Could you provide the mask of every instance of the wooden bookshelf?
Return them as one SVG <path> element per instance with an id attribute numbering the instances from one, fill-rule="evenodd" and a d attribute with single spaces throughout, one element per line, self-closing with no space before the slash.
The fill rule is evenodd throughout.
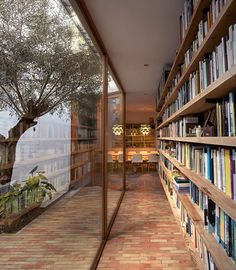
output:
<path id="1" fill-rule="evenodd" d="M 200 175 L 195 172 L 188 169 L 175 159 L 163 151 L 159 149 L 160 154 L 161 154 L 169 160 L 179 171 L 189 179 L 203 192 L 210 198 L 226 213 L 234 220 L 236 220 L 236 202 L 229 197 L 222 191 L 208 180 L 201 175 Z"/>
<path id="2" fill-rule="evenodd" d="M 190 143 L 203 144 L 212 145 L 223 146 L 236 147 L 236 138 L 234 137 L 158 137 L 157 140 L 166 141 L 170 141 L 183 142 Z"/>
<path id="3" fill-rule="evenodd" d="M 215 104 L 211 104 L 206 102 L 206 99 L 211 98 L 221 98 L 228 94 L 234 87 L 235 89 L 236 79 L 236 66 L 235 64 L 232 68 L 225 73 L 219 78 L 205 89 L 204 91 L 200 93 L 194 98 L 186 104 L 179 110 L 172 115 L 160 125 L 157 128 L 159 129 L 178 119 L 179 117 L 191 114 L 198 113 L 205 111 L 215 106 Z"/>
<path id="4" fill-rule="evenodd" d="M 206 36 L 195 54 L 192 59 L 190 63 L 183 73 L 177 85 L 162 107 L 157 116 L 157 118 L 161 117 L 168 105 L 175 101 L 177 97 L 179 89 L 188 78 L 191 73 L 195 70 L 198 65 L 198 63 L 203 57 L 205 53 L 213 50 L 216 44 L 220 41 L 221 37 L 227 33 L 229 25 L 235 22 L 236 4 L 235 0 L 228 0 L 216 20 L 209 30 Z M 184 57 L 184 54 L 194 38 L 196 34 L 196 29 L 200 20 L 203 9 L 210 5 L 210 1 L 200 1 L 197 6 L 195 12 L 184 40 L 176 57 L 173 66 L 169 75 L 160 100 L 163 102 L 164 98 L 168 92 L 168 88 L 171 84 L 174 77 L 178 70 L 178 66 L 182 61 Z M 160 106 L 161 102 L 157 105 Z"/>
<path id="5" fill-rule="evenodd" d="M 197 2 L 192 18 L 184 37 L 167 80 L 162 92 L 159 102 L 157 104 L 157 131 L 184 116 L 196 114 L 204 112 L 216 106 L 214 103 L 208 103 L 208 99 L 221 99 L 228 95 L 235 88 L 236 82 L 236 65 L 232 66 L 228 71 L 224 73 L 190 101 L 169 117 L 160 123 L 160 119 L 169 105 L 176 101 L 180 89 L 189 78 L 190 75 L 198 69 L 200 61 L 204 60 L 205 54 L 211 53 L 215 48 L 227 34 L 229 26 L 236 23 L 236 0 L 227 0 L 224 5 L 213 24 L 209 29 L 202 42 L 190 61 L 190 63 L 185 67 L 177 84 L 170 93 L 170 88 L 176 75 L 179 71 L 179 67 L 183 64 L 185 55 L 191 44 L 195 39 L 198 29 L 199 23 L 203 17 L 203 9 L 210 7 L 211 1 L 203 0 Z M 217 241 L 204 227 L 203 214 L 199 207 L 191 200 L 190 196 L 175 192 L 190 217 L 207 249 L 210 253 L 218 269 L 223 270 L 235 270 L 236 268 L 233 259 L 228 256 L 225 250 Z M 236 222 L 236 202 L 233 200 L 209 180 L 203 176 L 189 169 L 178 161 L 178 160 L 162 150 L 158 149 L 160 155 L 164 156 L 168 160 L 184 175 L 189 179 L 222 210 Z M 157 142 L 164 141 L 168 141 L 207 145 L 214 145 L 224 147 L 236 147 L 236 137 L 156 137 Z M 159 160 L 160 167 L 170 183 L 170 188 L 174 189 L 172 172 L 168 170 L 162 160 Z M 160 177 L 163 187 L 168 196 L 168 191 L 163 179 Z M 159 142 L 156 146 L 159 148 Z"/>
<path id="6" fill-rule="evenodd" d="M 176 207 L 170 194 L 167 189 L 165 184 L 165 180 L 162 178 L 160 174 L 159 173 L 159 178 L 163 187 L 164 190 L 167 198 L 171 207 L 173 213 L 175 217 L 179 223 L 179 225 L 182 229 L 182 232 L 185 240 L 185 244 L 187 245 L 189 252 L 190 250 L 190 255 L 193 261 L 197 268 L 197 269 L 206 270 L 207 270 L 203 262 L 200 258 L 198 252 L 193 243 L 191 237 L 187 234 L 182 226 L 182 224 L 180 218 L 179 212 Z"/>
<path id="7" fill-rule="evenodd" d="M 233 261 L 227 254 L 220 244 L 219 245 L 214 237 L 214 236 L 207 232 L 204 226 L 203 218 L 200 212 L 199 207 L 192 202 L 190 197 L 186 194 L 182 194 L 176 191 L 176 193 L 179 199 L 183 205 L 190 217 L 207 249 L 210 253 L 213 258 L 218 270 L 236 270 L 236 267 Z M 168 198 L 168 191 L 166 188 L 164 179 L 159 175 L 161 182 L 167 196 Z M 162 167 L 164 170 L 164 174 L 166 171 L 168 172 L 166 176 L 169 178 L 171 173 L 164 165 L 162 162 Z"/>
<path id="8" fill-rule="evenodd" d="M 168 90 L 169 87 L 172 83 L 172 81 L 176 74 L 178 70 L 179 65 L 181 64 L 184 57 L 184 54 L 190 45 L 194 38 L 196 34 L 198 27 L 198 25 L 201 19 L 202 15 L 202 11 L 209 5 L 211 1 L 209 0 L 199 0 L 196 6 L 189 25 L 184 38 L 182 41 L 179 49 L 176 56 L 170 72 L 163 90 L 159 101 L 157 105 L 157 111 L 161 108 L 164 102 L 164 101 L 169 89 Z"/>

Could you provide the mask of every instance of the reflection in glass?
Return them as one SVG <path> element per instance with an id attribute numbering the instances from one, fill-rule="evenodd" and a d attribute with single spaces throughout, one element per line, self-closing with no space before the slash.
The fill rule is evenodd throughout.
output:
<path id="1" fill-rule="evenodd" d="M 15 240 L 16 235 L 12 234 L 5 240 L 2 235 L 0 249 L 6 248 L 7 243 L 11 246 L 16 245 L 16 250 L 22 254 L 27 253 L 28 258 L 34 257 L 37 252 L 35 263 L 40 263 L 46 267 L 50 264 L 55 270 L 60 262 L 60 256 L 63 255 L 63 259 L 78 269 L 90 269 L 93 260 L 101 243 L 102 193 L 101 103 L 102 89 L 102 70 L 101 59 L 98 53 L 68 1 L 50 0 L 2 0 L 1 4 L 0 17 L 0 176 L 0 221 L 3 225 L 2 231 L 16 231 L 29 222 L 27 229 L 19 231 L 18 235 L 25 240 L 25 244 Z M 20 255 L 11 264 L 23 264 Z M 44 240 L 53 238 L 53 243 L 44 245 Z M 44 212 L 31 223 L 30 222 L 34 217 L 42 212 L 43 207 Z M 42 252 L 37 253 L 38 246 Z M 35 268 L 32 262 L 31 270 Z M 33 244 L 37 241 L 37 247 Z M 69 256 L 74 253 L 74 257 Z"/>
<path id="2" fill-rule="evenodd" d="M 110 221 L 118 204 L 122 192 L 123 184 L 123 171 L 124 167 L 123 158 L 123 135 L 124 131 L 123 116 L 123 101 L 121 92 L 117 86 L 111 75 L 109 76 L 108 93 L 108 222 Z"/>

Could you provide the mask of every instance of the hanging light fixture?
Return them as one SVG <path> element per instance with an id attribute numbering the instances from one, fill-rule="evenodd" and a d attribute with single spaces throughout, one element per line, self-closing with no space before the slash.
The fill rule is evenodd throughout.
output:
<path id="1" fill-rule="evenodd" d="M 119 124 L 117 124 L 112 127 L 113 132 L 115 135 L 119 135 L 123 134 L 123 126 Z"/>
<path id="2" fill-rule="evenodd" d="M 140 132 L 144 135 L 148 135 L 149 134 L 151 129 L 150 125 L 146 124 L 141 124 L 140 128 Z"/>

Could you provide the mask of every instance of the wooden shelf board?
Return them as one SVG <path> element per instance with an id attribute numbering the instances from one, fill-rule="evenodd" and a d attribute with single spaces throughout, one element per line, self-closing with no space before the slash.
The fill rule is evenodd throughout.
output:
<path id="1" fill-rule="evenodd" d="M 229 0 L 224 6 L 222 10 L 214 23 L 209 30 L 206 36 L 186 69 L 183 73 L 177 85 L 174 89 L 172 93 L 167 99 L 157 116 L 157 118 L 161 117 L 168 105 L 175 101 L 178 95 L 178 92 L 183 83 L 187 81 L 191 73 L 196 70 L 198 66 L 198 62 L 203 58 L 205 53 L 208 53 L 214 50 L 215 46 L 220 42 L 222 37 L 228 33 L 228 28 L 231 24 L 235 23 L 235 18 L 234 14 L 236 13 L 236 2 L 233 0 Z M 189 46 L 181 53 L 183 59 L 185 52 Z M 194 39 L 194 36 L 190 38 Z M 165 95 L 166 97 L 167 93 L 166 91 Z M 171 80 L 174 78 L 174 75 Z M 171 85 L 170 81 L 169 85 Z M 202 8 L 201 11 L 202 13 Z"/>
<path id="2" fill-rule="evenodd" d="M 198 25 L 202 17 L 202 13 L 203 9 L 210 5 L 211 0 L 199 0 L 196 6 L 189 25 L 187 31 L 185 32 L 185 36 L 181 44 L 170 72 L 157 105 L 157 110 L 161 108 L 164 99 L 168 92 L 168 89 L 171 84 L 173 79 L 178 71 L 179 66 L 183 61 L 185 52 L 188 49 L 192 42 L 198 30 Z"/>
<path id="3" fill-rule="evenodd" d="M 198 206 L 193 203 L 188 195 L 182 194 L 181 194 L 177 192 L 177 194 L 183 205 L 186 210 L 191 218 L 196 228 L 196 229 L 200 235 L 206 247 L 212 256 L 219 270 L 236 270 L 236 266 L 233 261 L 227 254 L 220 244 L 219 245 L 214 237 L 214 236 L 207 232 L 207 231 L 204 227 L 202 217 L 199 213 Z M 168 191 L 164 188 L 165 184 L 163 179 L 161 178 L 162 185 L 165 190 L 166 193 Z"/>
<path id="4" fill-rule="evenodd" d="M 203 176 L 196 173 L 196 172 L 192 171 L 181 164 L 174 158 L 169 156 L 168 154 L 163 151 L 159 149 L 160 154 L 161 154 L 167 158 L 181 173 L 191 180 L 194 184 L 198 186 L 198 188 L 214 201 L 218 206 L 234 220 L 236 220 L 236 202 L 229 197 L 222 191 L 208 180 L 203 177 Z"/>
<path id="5" fill-rule="evenodd" d="M 215 104 L 212 104 L 206 103 L 205 99 L 208 98 L 222 98 L 226 95 L 233 89 L 235 88 L 236 82 L 236 66 L 235 64 L 232 68 L 225 73 L 218 79 L 209 86 L 202 92 L 200 93 L 194 98 L 186 104 L 179 110 L 172 115 L 160 125 L 159 124 L 158 129 L 162 128 L 162 127 L 167 125 L 171 122 L 178 119 L 181 116 L 199 113 L 207 110 L 215 106 Z"/>
<path id="6" fill-rule="evenodd" d="M 160 137 L 156 139 L 158 140 L 169 141 L 183 142 L 192 143 L 205 144 L 221 146 L 225 146 L 236 147 L 236 137 Z"/>
<path id="7" fill-rule="evenodd" d="M 197 269 L 206 270 L 206 267 L 205 267 L 203 262 L 199 256 L 197 249 L 194 246 L 194 244 L 191 238 L 184 230 L 182 226 L 178 209 L 175 205 L 170 194 L 169 193 L 166 187 L 164 179 L 159 175 L 159 177 L 164 190 L 167 198 L 171 207 L 173 213 L 175 217 L 178 221 L 180 226 L 182 229 L 183 235 L 187 246 L 190 252 L 190 255 L 193 261 L 197 267 Z"/>

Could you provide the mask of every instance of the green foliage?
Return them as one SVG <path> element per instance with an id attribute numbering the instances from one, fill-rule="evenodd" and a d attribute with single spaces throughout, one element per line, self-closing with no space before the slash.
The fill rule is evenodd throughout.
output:
<path id="1" fill-rule="evenodd" d="M 73 13 L 69 14 L 59 0 L 1 0 L 0 5 L 0 109 L 8 110 L 15 114 L 20 118 L 34 119 L 49 113 L 57 112 L 64 113 L 70 109 L 70 101 L 75 98 L 80 98 L 86 95 L 98 97 L 100 92 L 102 79 L 101 64 L 95 49 L 91 43 L 85 42 L 83 31 L 76 26 L 73 20 Z"/>
<path id="2" fill-rule="evenodd" d="M 50 183 L 49 184 L 47 177 L 43 174 L 46 172 L 41 171 L 37 171 L 38 167 L 37 165 L 36 167 L 32 169 L 28 178 L 23 186 L 19 184 L 15 184 L 10 187 L 10 190 L 6 193 L 0 196 L 0 217 L 6 216 L 8 212 L 8 207 L 14 205 L 14 202 L 18 201 L 19 197 L 21 196 L 25 196 L 25 193 L 26 194 L 28 202 L 26 203 L 27 205 L 31 203 L 37 202 L 38 195 L 41 202 L 47 195 L 51 200 L 52 196 L 52 192 L 56 190 L 54 186 Z"/>
<path id="3" fill-rule="evenodd" d="M 172 172 L 173 179 L 175 179 L 177 177 L 181 176 L 181 173 L 179 171 L 175 170 Z"/>

